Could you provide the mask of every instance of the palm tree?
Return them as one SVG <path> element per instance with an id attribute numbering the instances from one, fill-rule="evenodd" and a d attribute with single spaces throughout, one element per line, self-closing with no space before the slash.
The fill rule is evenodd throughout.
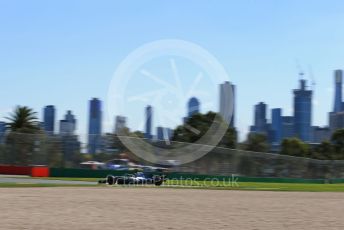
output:
<path id="1" fill-rule="evenodd" d="M 14 112 L 10 114 L 10 117 L 6 118 L 9 122 L 7 123 L 7 127 L 9 131 L 7 136 L 8 154 L 8 161 L 10 164 L 21 165 L 27 165 L 31 163 L 33 158 L 33 153 L 35 148 L 36 136 L 35 134 L 39 131 L 38 121 L 35 113 L 31 108 L 24 106 L 19 106 L 15 108 Z"/>
<path id="2" fill-rule="evenodd" d="M 8 124 L 8 128 L 9 128 L 11 132 L 32 133 L 33 133 L 39 130 L 38 121 L 36 115 L 37 113 L 35 112 L 30 108 L 26 106 L 18 106 L 10 116 L 11 117 L 7 118 L 9 120 Z"/>

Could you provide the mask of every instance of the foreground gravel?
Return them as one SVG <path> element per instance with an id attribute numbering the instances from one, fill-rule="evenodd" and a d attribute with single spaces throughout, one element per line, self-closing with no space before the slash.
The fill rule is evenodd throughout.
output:
<path id="1" fill-rule="evenodd" d="M 0 229 L 40 229 L 45 230 L 54 229 L 58 230 L 69 229 L 80 230 L 85 229 L 181 229 L 185 230 L 190 229 L 214 230 L 223 229 L 272 229 L 276 230 L 283 229 L 344 229 L 344 193 L 268 192 L 208 190 L 186 189 L 124 188 L 98 187 L 100 188 L 0 188 Z"/>

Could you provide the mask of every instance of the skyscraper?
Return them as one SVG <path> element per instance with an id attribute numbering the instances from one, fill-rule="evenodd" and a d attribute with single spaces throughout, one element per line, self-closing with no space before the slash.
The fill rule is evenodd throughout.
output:
<path id="1" fill-rule="evenodd" d="M 157 127 L 157 140 L 162 141 L 170 141 L 172 138 L 173 134 L 173 130 L 169 128 L 159 127 Z"/>
<path id="2" fill-rule="evenodd" d="M 98 98 L 94 98 L 93 99 L 89 101 L 89 122 L 88 143 L 88 153 L 93 154 L 97 153 L 100 150 L 101 146 L 101 127 L 102 119 L 101 102 Z"/>
<path id="3" fill-rule="evenodd" d="M 220 84 L 220 114 L 224 120 L 228 123 L 230 127 L 234 127 L 235 125 L 235 85 L 231 84 L 231 83 L 227 81 L 222 84 Z"/>
<path id="4" fill-rule="evenodd" d="M 294 117 L 292 116 L 283 116 L 282 119 L 282 139 L 291 138 L 295 136 L 295 132 L 294 127 L 295 129 L 294 121 Z"/>
<path id="5" fill-rule="evenodd" d="M 49 105 L 45 107 L 43 113 L 43 125 L 45 132 L 49 134 L 53 134 L 54 133 L 55 121 L 55 107 L 53 105 Z"/>
<path id="6" fill-rule="evenodd" d="M 4 122 L 0 122 L 0 144 L 3 144 L 4 142 L 5 135 L 6 129 L 6 123 Z"/>
<path id="7" fill-rule="evenodd" d="M 63 156 L 63 162 L 72 160 L 73 156 L 78 153 L 80 153 L 80 146 L 81 146 L 77 136 L 75 135 L 76 125 L 76 121 L 75 116 L 71 113 L 73 112 L 69 110 L 65 116 L 63 120 L 60 120 L 60 129 L 61 145 Z"/>
<path id="8" fill-rule="evenodd" d="M 123 131 L 126 127 L 126 117 L 122 116 L 116 116 L 115 125 L 115 134 L 120 135 L 124 133 L 122 133 Z"/>
<path id="9" fill-rule="evenodd" d="M 72 111 L 68 110 L 66 116 L 65 114 L 65 119 L 61 120 L 60 121 L 60 134 L 63 135 L 74 135 L 74 134 L 76 127 L 76 120 L 73 114 L 72 115 Z"/>
<path id="10" fill-rule="evenodd" d="M 198 99 L 194 97 L 192 97 L 188 102 L 187 106 L 188 108 L 188 117 L 190 117 L 194 115 L 195 114 L 200 112 L 200 103 Z"/>
<path id="11" fill-rule="evenodd" d="M 329 127 L 326 127 L 312 126 L 312 143 L 320 144 L 321 143 L 324 141 L 330 141 L 330 131 Z"/>
<path id="12" fill-rule="evenodd" d="M 152 134 L 152 122 L 153 114 L 153 110 L 152 106 L 148 105 L 145 109 L 145 117 L 146 115 L 145 120 L 145 138 L 150 139 L 152 139 L 153 135 Z"/>
<path id="13" fill-rule="evenodd" d="M 342 93 L 343 75 L 343 71 L 341 70 L 335 70 L 334 72 L 335 90 L 334 107 L 333 112 L 329 112 L 329 123 L 330 133 L 332 134 L 338 129 L 344 128 L 344 107 L 342 99 Z"/>
<path id="14" fill-rule="evenodd" d="M 306 142 L 310 142 L 311 140 L 311 123 L 312 101 L 312 90 L 307 90 L 306 87 L 306 80 L 302 79 L 301 81 L 300 79 L 300 89 L 295 89 L 294 92 L 294 115 L 295 135 L 303 141 Z"/>
<path id="15" fill-rule="evenodd" d="M 335 70 L 334 75 L 335 73 L 335 95 L 334 108 L 333 112 L 338 113 L 336 112 L 340 112 L 343 110 L 342 95 L 343 76 L 343 71 L 341 70 Z"/>
<path id="16" fill-rule="evenodd" d="M 280 144 L 282 140 L 283 130 L 282 110 L 281 108 L 280 108 L 276 108 L 271 110 L 272 115 L 271 126 L 272 131 L 273 135 L 272 142 L 278 144 Z"/>
<path id="17" fill-rule="evenodd" d="M 261 102 L 260 103 L 254 106 L 254 124 L 251 128 L 251 132 L 253 132 L 267 134 L 267 118 L 266 116 L 267 106 L 265 103 Z"/>
<path id="18" fill-rule="evenodd" d="M 340 112 L 330 112 L 329 115 L 329 125 L 331 133 L 332 135 L 336 130 L 344 128 L 344 111 Z"/>

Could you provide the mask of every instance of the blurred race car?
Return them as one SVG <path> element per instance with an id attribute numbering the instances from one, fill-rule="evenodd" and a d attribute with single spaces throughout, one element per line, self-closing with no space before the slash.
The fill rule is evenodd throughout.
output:
<path id="1" fill-rule="evenodd" d="M 114 185 L 114 184 L 121 185 L 152 185 L 161 186 L 165 180 L 166 180 L 164 176 L 156 175 L 148 175 L 141 172 L 140 172 L 133 174 L 129 174 L 122 176 L 113 176 L 111 175 L 107 176 L 105 180 L 101 180 L 100 179 L 99 184 L 103 184 Z"/>

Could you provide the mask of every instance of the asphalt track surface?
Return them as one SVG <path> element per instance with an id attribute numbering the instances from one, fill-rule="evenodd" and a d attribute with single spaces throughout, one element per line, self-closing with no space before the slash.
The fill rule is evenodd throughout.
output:
<path id="1" fill-rule="evenodd" d="M 73 181 L 72 181 L 52 180 L 31 178 L 27 176 L 12 176 L 0 175 L 0 183 L 8 183 L 27 184 L 48 184 L 67 185 L 94 185 L 97 183 L 93 182 Z"/>

